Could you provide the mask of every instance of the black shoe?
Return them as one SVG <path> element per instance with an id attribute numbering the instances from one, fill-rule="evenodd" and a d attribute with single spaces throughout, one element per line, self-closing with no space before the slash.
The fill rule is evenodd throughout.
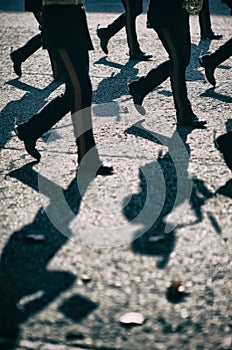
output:
<path id="1" fill-rule="evenodd" d="M 229 132 L 222 135 L 221 135 L 214 140 L 215 147 L 220 151 L 223 156 L 225 162 L 229 169 L 232 171 L 232 132 Z"/>
<path id="2" fill-rule="evenodd" d="M 18 56 L 17 58 L 17 53 L 14 51 L 13 50 L 10 54 L 10 57 L 13 62 L 13 67 L 14 71 L 19 77 L 20 78 L 22 76 L 22 72 L 21 67 L 22 62 L 19 58 Z"/>
<path id="3" fill-rule="evenodd" d="M 150 60 L 153 56 L 150 54 L 145 53 L 141 51 L 138 52 L 130 55 L 130 60 L 142 61 L 146 61 Z"/>
<path id="4" fill-rule="evenodd" d="M 216 81 L 214 75 L 215 67 L 210 66 L 207 62 L 209 55 L 204 55 L 200 57 L 199 58 L 199 62 L 202 67 L 205 68 L 205 74 L 206 78 L 210 84 L 214 87 L 216 86 Z"/>
<path id="5" fill-rule="evenodd" d="M 107 176 L 108 175 L 112 175 L 113 173 L 113 166 L 109 163 L 102 162 L 97 171 L 96 176 L 99 175 Z"/>
<path id="6" fill-rule="evenodd" d="M 99 25 L 98 25 L 96 33 L 100 40 L 100 44 L 101 48 L 106 55 L 108 55 L 108 50 L 107 46 L 108 44 L 109 38 L 106 33 L 107 29 L 105 28 L 99 28 Z"/>
<path id="7" fill-rule="evenodd" d="M 138 82 L 136 81 L 135 81 L 128 84 L 128 88 L 129 92 L 133 99 L 133 102 L 137 111 L 142 115 L 144 115 L 146 114 L 146 110 L 145 109 L 142 105 L 145 95 L 138 91 L 138 88 L 135 88 L 138 86 Z"/>
<path id="8" fill-rule="evenodd" d="M 37 160 L 39 163 L 41 156 L 41 155 L 37 149 L 35 148 L 37 139 L 33 138 L 28 138 L 23 135 L 22 130 L 21 131 L 22 126 L 18 125 L 20 126 L 15 126 L 14 130 L 19 139 L 24 142 L 25 150 L 26 148 L 27 153 Z"/>
<path id="9" fill-rule="evenodd" d="M 206 120 L 198 119 L 198 117 L 193 113 L 189 114 L 188 114 L 180 116 L 177 115 L 177 125 L 189 126 L 195 128 L 206 128 L 205 124 L 207 124 L 207 122 Z"/>
<path id="10" fill-rule="evenodd" d="M 100 175 L 104 176 L 113 175 L 114 170 L 112 165 L 110 163 L 100 162 L 98 166 L 94 165 L 94 167 L 88 166 L 87 166 L 81 162 L 81 164 L 78 163 L 77 166 L 77 171 L 85 175 L 86 177 L 87 173 L 91 178 Z M 97 172 L 96 170 L 97 168 Z"/>
<path id="11" fill-rule="evenodd" d="M 218 40 L 222 39 L 223 35 L 212 32 L 209 33 L 205 35 L 201 35 L 201 39 L 217 40 Z"/>

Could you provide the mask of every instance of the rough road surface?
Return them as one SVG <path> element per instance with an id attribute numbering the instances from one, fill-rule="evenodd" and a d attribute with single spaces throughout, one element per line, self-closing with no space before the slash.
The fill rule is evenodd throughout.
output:
<path id="1" fill-rule="evenodd" d="M 218 0 L 210 1 L 213 30 L 224 35 L 221 41 L 200 40 L 198 16 L 191 17 L 192 54 L 187 73 L 188 92 L 195 113 L 209 122 L 206 130 L 176 128 L 175 114 L 169 80 L 152 92 L 143 102 L 148 114 L 142 118 L 135 109 L 127 89 L 127 83 L 142 75 L 167 58 L 166 54 L 154 31 L 146 28 L 146 12 L 139 16 L 137 22 L 138 34 L 142 49 L 153 54 L 153 60 L 149 62 L 128 61 L 128 50 L 124 29 L 110 41 L 108 58 L 101 51 L 96 32 L 97 24 L 108 25 L 123 9 L 120 1 L 87 1 L 87 17 L 95 50 L 90 53 L 90 72 L 93 88 L 93 121 L 97 144 L 102 159 L 110 161 L 115 169 L 114 176 L 91 179 L 86 177 L 76 180 L 76 148 L 69 114 L 37 143 L 42 155 L 41 164 L 35 164 L 13 132 L 14 124 L 26 121 L 45 104 L 65 88 L 62 84 L 53 81 L 48 55 L 45 50 L 39 50 L 22 65 L 23 75 L 19 80 L 15 74 L 9 56 L 11 47 L 17 48 L 39 31 L 31 12 L 0 12 L 1 52 L 0 85 L 1 92 L 0 139 L 1 146 L 0 269 L 0 349 L 39 350 L 91 349 L 100 350 L 213 350 L 232 349 L 231 291 L 232 259 L 232 185 L 231 174 L 213 144 L 214 132 L 218 135 L 232 129 L 232 59 L 228 59 L 216 71 L 217 86 L 214 90 L 205 79 L 203 69 L 199 67 L 198 58 L 201 54 L 213 51 L 231 37 L 231 18 L 228 8 Z M 138 324 L 122 324 L 121 316 L 129 312 L 137 312 L 143 317 Z M 186 291 L 174 292 L 168 295 L 167 288 L 172 280 L 181 282 Z"/>

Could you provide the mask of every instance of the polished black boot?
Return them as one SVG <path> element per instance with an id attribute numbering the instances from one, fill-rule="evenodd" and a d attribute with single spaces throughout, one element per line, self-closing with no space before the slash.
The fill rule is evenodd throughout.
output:
<path id="1" fill-rule="evenodd" d="M 108 32 L 107 28 L 99 28 L 99 24 L 96 32 L 98 37 L 100 40 L 100 44 L 101 48 L 106 55 L 108 55 L 108 47 L 107 49 L 108 42 L 110 38 L 108 34 L 106 33 Z"/>
<path id="2" fill-rule="evenodd" d="M 33 137 L 27 136 L 25 132 L 24 131 L 24 125 L 22 124 L 23 125 L 15 126 L 14 130 L 19 139 L 24 142 L 24 145 L 26 150 L 28 154 L 37 160 L 37 162 L 39 162 L 41 157 L 41 155 L 37 149 L 35 148 L 37 139 Z"/>
<path id="3" fill-rule="evenodd" d="M 137 51 L 132 54 L 130 54 L 130 60 L 141 61 L 147 61 L 151 60 L 152 56 L 151 54 L 144 53 L 143 51 L 139 50 Z"/>
<path id="4" fill-rule="evenodd" d="M 214 87 L 216 86 L 216 81 L 214 76 L 214 72 L 216 68 L 216 66 L 210 65 L 209 60 L 210 55 L 208 54 L 207 54 L 200 57 L 199 58 L 199 62 L 201 66 L 205 69 L 205 74 L 206 78 L 210 84 Z"/>
<path id="5" fill-rule="evenodd" d="M 140 88 L 139 87 L 139 83 L 138 81 L 134 81 L 128 84 L 128 88 L 129 92 L 133 99 L 133 102 L 137 111 L 142 115 L 145 115 L 146 113 L 146 111 L 144 107 L 142 105 L 144 97 L 145 99 L 146 94 L 142 93 Z"/>
<path id="6" fill-rule="evenodd" d="M 10 57 L 13 62 L 13 67 L 16 74 L 20 77 L 22 76 L 21 64 L 29 57 L 41 47 L 42 47 L 41 33 L 38 33 L 38 34 L 34 36 L 24 45 L 16 50 L 15 50 L 10 53 Z"/>
<path id="7" fill-rule="evenodd" d="M 198 119 L 198 118 L 193 112 L 189 112 L 189 111 L 185 113 L 184 112 L 180 113 L 177 112 L 177 125 L 190 126 L 188 127 L 199 128 L 206 128 L 207 121 L 206 120 Z"/>
<path id="8" fill-rule="evenodd" d="M 223 36 L 223 35 L 216 33 L 212 31 L 213 32 L 211 32 L 201 35 L 201 39 L 217 40 L 221 40 Z"/>
<path id="9" fill-rule="evenodd" d="M 22 75 L 22 72 L 21 65 L 23 61 L 21 60 L 20 55 L 17 54 L 17 51 L 13 51 L 10 53 L 10 57 L 13 63 L 13 68 L 16 75 L 18 75 L 19 79 Z"/>

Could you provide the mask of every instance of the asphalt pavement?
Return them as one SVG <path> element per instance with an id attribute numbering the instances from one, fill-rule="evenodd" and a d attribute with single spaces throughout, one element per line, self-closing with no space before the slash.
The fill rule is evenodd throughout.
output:
<path id="1" fill-rule="evenodd" d="M 111 162 L 114 167 L 114 175 L 106 177 L 100 175 L 95 178 L 76 173 L 76 149 L 71 120 L 69 113 L 51 130 L 37 141 L 42 157 L 38 165 L 25 151 L 23 144 L 13 133 L 14 125 L 26 121 L 49 101 L 64 90 L 64 84 L 54 81 L 47 52 L 41 49 L 22 64 L 23 75 L 19 80 L 14 72 L 9 55 L 11 48 L 17 48 L 38 32 L 38 25 L 30 12 L 0 12 L 1 52 L 0 84 L 1 96 L 0 133 L 1 152 L 0 241 L 1 256 L 0 265 L 0 349 L 39 350 L 93 349 L 98 350 L 213 350 L 232 349 L 232 323 L 231 319 L 232 289 L 232 238 L 231 233 L 232 211 L 232 182 L 231 173 L 213 144 L 214 137 L 232 129 L 232 59 L 228 59 L 215 70 L 217 84 L 214 90 L 206 80 L 203 68 L 199 67 L 198 56 L 214 50 L 231 37 L 231 17 L 225 4 L 215 0 L 210 2 L 212 27 L 214 31 L 223 34 L 223 40 L 200 40 L 198 16 L 191 16 L 192 54 L 186 77 L 189 97 L 195 113 L 209 122 L 206 129 L 177 128 L 169 79 L 144 98 L 145 115 L 141 116 L 135 109 L 127 88 L 128 82 L 135 80 L 166 59 L 167 55 L 154 31 L 146 27 L 146 1 L 143 14 L 137 18 L 138 39 L 143 50 L 152 54 L 154 58 L 148 62 L 128 61 L 128 49 L 124 29 L 110 40 L 108 57 L 101 50 L 96 32 L 97 24 L 106 25 L 119 15 L 123 9 L 120 1 L 87 1 L 86 9 L 89 27 L 95 50 L 90 53 L 90 74 L 93 87 L 93 127 L 99 153 L 102 160 Z"/>

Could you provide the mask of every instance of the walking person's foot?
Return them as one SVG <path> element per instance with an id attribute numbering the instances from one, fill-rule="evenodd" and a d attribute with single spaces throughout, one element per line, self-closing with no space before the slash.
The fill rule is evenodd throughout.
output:
<path id="1" fill-rule="evenodd" d="M 213 67 L 209 64 L 208 60 L 209 58 L 209 54 L 208 56 L 207 54 L 200 57 L 199 58 L 199 62 L 201 66 L 205 69 L 205 74 L 206 78 L 210 84 L 214 87 L 216 86 L 216 81 L 214 75 L 215 67 Z"/>
<path id="2" fill-rule="evenodd" d="M 133 102 L 136 109 L 141 115 L 145 115 L 146 114 L 146 110 L 145 109 L 142 105 L 144 97 L 145 97 L 138 89 L 138 83 L 139 82 L 135 81 L 128 84 L 128 90 L 133 99 Z"/>
<path id="3" fill-rule="evenodd" d="M 10 54 L 10 57 L 13 63 L 13 67 L 14 71 L 19 78 L 22 76 L 22 72 L 21 67 L 22 62 L 19 58 L 16 51 L 12 51 Z"/>
<path id="4" fill-rule="evenodd" d="M 17 126 L 15 126 L 14 130 L 19 139 L 24 142 L 24 145 L 26 150 L 28 154 L 37 160 L 37 162 L 39 162 L 41 157 L 41 155 L 39 151 L 35 148 L 37 139 L 35 138 L 26 137 L 23 133 L 22 128 L 24 127 L 21 125 Z"/>
<path id="5" fill-rule="evenodd" d="M 221 40 L 223 36 L 223 35 L 213 32 L 209 32 L 209 33 L 202 35 L 201 34 L 201 39 L 217 40 Z"/>
<path id="6" fill-rule="evenodd" d="M 139 52 L 136 52 L 132 54 L 130 54 L 130 60 L 141 61 L 147 61 L 151 60 L 151 59 L 153 56 L 151 54 L 145 53 L 141 51 L 137 51 Z"/>
<path id="7" fill-rule="evenodd" d="M 107 47 L 109 39 L 107 35 L 107 29 L 105 28 L 99 28 L 99 24 L 96 31 L 98 37 L 100 40 L 100 44 L 101 48 L 106 55 L 108 55 L 108 49 Z"/>
<path id="8" fill-rule="evenodd" d="M 189 126 L 195 128 L 200 128 L 205 129 L 206 127 L 207 121 L 203 119 L 198 119 L 198 118 L 193 112 L 191 113 L 184 113 L 180 115 L 177 114 L 177 125 Z"/>

